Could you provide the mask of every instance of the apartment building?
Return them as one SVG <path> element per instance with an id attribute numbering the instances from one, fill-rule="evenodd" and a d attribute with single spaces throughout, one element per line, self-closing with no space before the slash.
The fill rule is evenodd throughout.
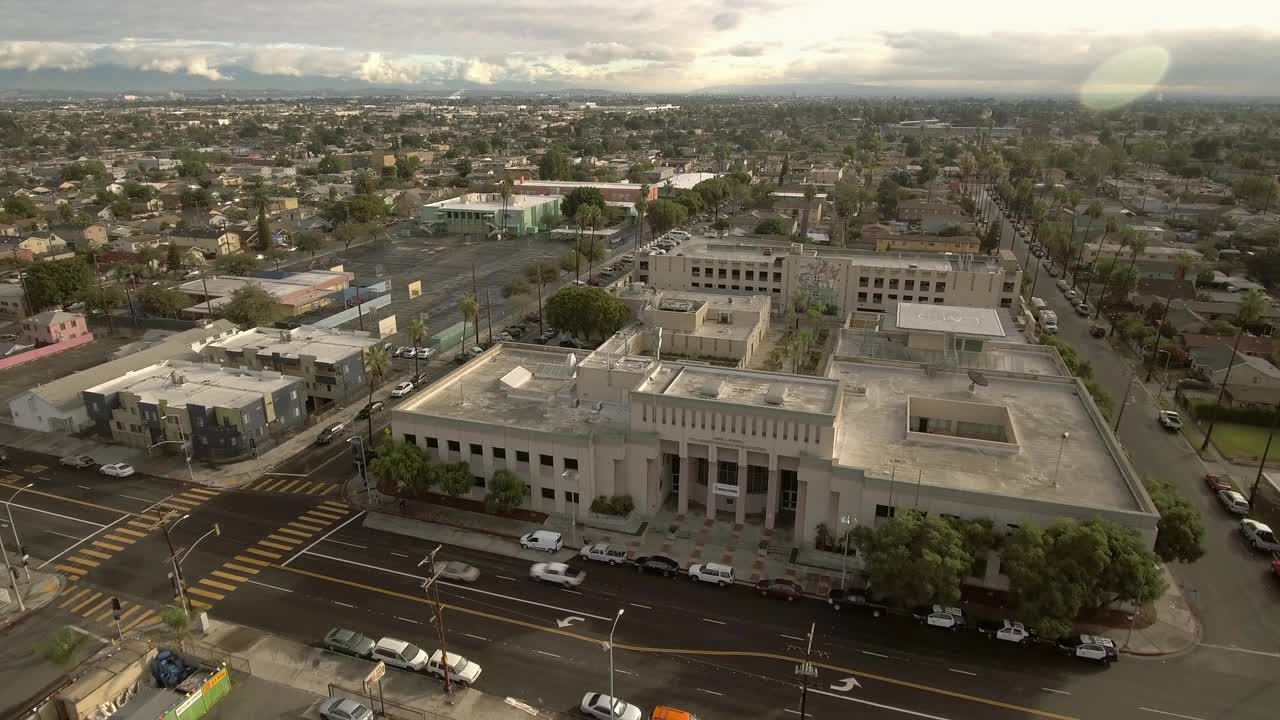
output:
<path id="1" fill-rule="evenodd" d="M 147 449 L 163 443 L 175 451 L 188 442 L 192 458 L 209 461 L 229 461 L 242 458 L 270 445 L 274 438 L 302 428 L 306 420 L 303 408 L 305 397 L 302 380 L 273 371 L 256 372 L 199 363 L 168 361 L 136 370 L 83 391 L 83 401 L 94 430 L 100 437 L 132 447 Z"/>
<path id="2" fill-rule="evenodd" d="M 833 248 L 818 248 L 797 243 L 727 242 L 709 238 L 694 238 L 682 245 L 675 255 L 640 255 L 635 280 L 659 289 L 757 294 L 790 299 L 797 292 L 808 293 L 814 302 L 842 315 L 857 310 L 884 310 L 897 301 L 982 307 L 1012 307 L 1021 279 L 1021 268 L 1012 253 L 1002 250 L 999 256 L 981 256 L 899 252 L 885 253 Z"/>
<path id="3" fill-rule="evenodd" d="M 294 329 L 256 328 L 243 331 L 205 346 L 199 353 L 204 360 L 226 366 L 258 371 L 270 370 L 303 379 L 304 407 L 308 414 L 347 404 L 365 395 L 368 390 L 363 357 L 364 349 L 381 343 L 378 337 L 364 332 L 302 326 Z"/>

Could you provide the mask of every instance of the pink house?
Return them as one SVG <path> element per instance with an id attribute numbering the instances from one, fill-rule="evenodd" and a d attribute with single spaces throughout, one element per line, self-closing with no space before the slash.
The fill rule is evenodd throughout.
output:
<path id="1" fill-rule="evenodd" d="M 55 344 L 88 336 L 91 340 L 92 336 L 86 324 L 85 317 L 81 314 L 50 310 L 37 314 L 22 322 L 22 334 L 25 339 L 43 345 Z"/>

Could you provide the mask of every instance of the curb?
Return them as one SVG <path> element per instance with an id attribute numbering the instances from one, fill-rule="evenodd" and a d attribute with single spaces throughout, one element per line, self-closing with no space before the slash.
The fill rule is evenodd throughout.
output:
<path id="1" fill-rule="evenodd" d="M 57 586 L 55 590 L 47 594 L 47 597 L 40 602 L 33 604 L 27 604 L 26 610 L 12 614 L 8 619 L 0 623 L 0 632 L 4 631 L 29 617 L 35 612 L 45 607 L 61 594 L 66 584 L 66 578 L 61 573 L 49 573 Z"/>

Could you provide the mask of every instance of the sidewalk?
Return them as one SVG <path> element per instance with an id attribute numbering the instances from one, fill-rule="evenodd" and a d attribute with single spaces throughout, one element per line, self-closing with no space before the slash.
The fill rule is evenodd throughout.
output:
<path id="1" fill-rule="evenodd" d="M 0 631 L 4 630 L 27 615 L 49 604 L 62 591 L 65 581 L 64 577 L 59 573 L 31 572 L 31 582 L 27 582 L 23 573 L 19 570 L 18 590 L 25 605 L 25 610 L 20 610 L 17 600 L 13 595 L 13 587 L 8 584 L 3 588 L 7 602 L 0 604 Z"/>
<path id="2" fill-rule="evenodd" d="M 269 692 L 273 686 L 288 686 L 295 701 L 303 699 L 304 693 L 317 699 L 339 696 L 349 697 L 374 709 L 363 690 L 363 680 L 375 665 L 370 661 L 332 653 L 248 628 L 211 619 L 209 633 L 194 644 L 193 653 L 207 660 L 225 660 L 232 668 L 269 684 L 254 683 L 253 693 Z M 381 684 L 389 715 L 395 717 L 415 717 L 457 720 L 527 720 L 532 716 L 559 720 L 559 713 L 535 708 L 519 699 L 492 696 L 475 689 L 460 689 L 446 696 L 439 680 L 426 675 L 389 669 Z M 230 715 L 226 717 L 265 717 L 255 712 L 251 715 Z M 318 717 L 313 711 L 299 717 Z M 290 703 L 280 697 L 282 706 Z"/>
<path id="3" fill-rule="evenodd" d="M 1113 627 L 1082 625 L 1082 629 L 1091 629 L 1107 635 L 1117 642 L 1122 652 L 1140 656 L 1166 656 L 1186 651 L 1197 645 L 1201 638 L 1201 626 L 1185 597 L 1181 587 L 1166 566 L 1162 566 L 1162 571 L 1169 586 L 1167 593 L 1152 604 L 1157 616 L 1153 622 L 1145 627 L 1134 627 L 1131 633 L 1127 630 L 1118 630 Z"/>

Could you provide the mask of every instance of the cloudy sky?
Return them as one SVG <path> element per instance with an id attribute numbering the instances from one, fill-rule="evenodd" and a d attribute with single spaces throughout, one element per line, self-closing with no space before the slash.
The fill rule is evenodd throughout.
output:
<path id="1" fill-rule="evenodd" d="M 53 3 L 0 0 L 0 70 L 82 69 L 104 64 L 201 77 L 231 84 L 238 67 L 265 74 L 353 79 L 370 83 L 440 85 L 462 81 L 493 86 L 547 84 L 649 92 L 694 90 L 708 86 L 800 82 L 853 82 L 963 91 L 1074 92 L 1087 82 L 1133 86 L 1157 81 L 1161 88 L 1226 94 L 1275 95 L 1280 87 L 1280 4 L 1269 0 L 1220 0 L 1211 5 L 1148 0 L 1078 0 L 1062 3 L 992 0 L 970 3 L 941 0 L 859 3 L 842 0 L 688 0 L 671 4 L 614 2 L 610 0 L 197 0 L 57 0 Z"/>

